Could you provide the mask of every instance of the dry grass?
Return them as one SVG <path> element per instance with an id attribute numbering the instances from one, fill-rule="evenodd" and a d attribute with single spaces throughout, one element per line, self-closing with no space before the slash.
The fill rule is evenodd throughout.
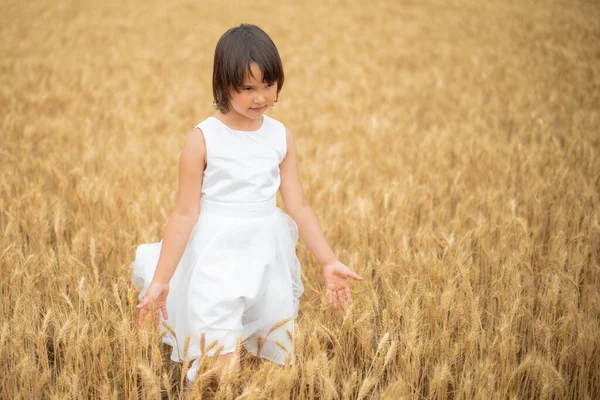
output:
<path id="1" fill-rule="evenodd" d="M 201 2 L 4 2 L 0 26 L 0 268 L 0 398 L 178 398 L 183 366 L 169 362 L 155 332 L 134 327 L 136 296 L 131 287 L 129 270 L 136 244 L 159 240 L 175 200 L 179 150 L 188 131 L 211 112 L 210 82 L 214 44 L 225 29 L 242 21 L 257 23 L 270 33 L 281 51 L 288 79 L 272 115 L 286 123 L 298 139 L 301 173 L 309 199 L 340 259 L 369 279 L 355 287 L 355 304 L 344 313 L 328 310 L 318 267 L 302 243 L 298 247 L 305 285 L 296 338 L 297 364 L 284 368 L 244 358 L 238 371 L 219 380 L 206 362 L 194 391 L 215 392 L 219 398 L 402 398 L 419 399 L 600 398 L 600 7 L 593 1 L 425 1 L 375 0 L 369 3 L 332 1 L 229 3 L 210 0 Z"/>

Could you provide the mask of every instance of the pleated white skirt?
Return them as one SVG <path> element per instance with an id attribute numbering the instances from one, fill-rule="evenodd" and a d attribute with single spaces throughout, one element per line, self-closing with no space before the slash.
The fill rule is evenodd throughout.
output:
<path id="1" fill-rule="evenodd" d="M 163 341 L 173 347 L 171 359 L 177 361 L 196 359 L 204 354 L 211 355 L 221 346 L 221 354 L 234 351 L 238 337 L 251 353 L 280 364 L 293 363 L 295 358 L 293 349 L 294 323 L 298 310 L 299 298 L 303 292 L 300 267 L 295 248 L 298 240 L 297 224 L 275 204 L 275 198 L 262 202 L 238 204 L 214 202 L 203 198 L 198 219 L 189 237 L 187 245 L 171 281 L 167 302 L 168 320 L 164 320 L 172 329 L 172 334 L 161 323 L 160 327 L 166 334 Z M 161 250 L 162 242 L 138 245 L 133 266 L 132 283 L 141 290 L 138 298 L 142 299 L 153 277 Z M 197 367 L 196 360 L 188 373 L 188 379 L 194 380 Z M 188 352 L 184 356 L 184 344 L 189 336 Z M 205 334 L 204 349 L 201 344 L 201 334 Z"/>

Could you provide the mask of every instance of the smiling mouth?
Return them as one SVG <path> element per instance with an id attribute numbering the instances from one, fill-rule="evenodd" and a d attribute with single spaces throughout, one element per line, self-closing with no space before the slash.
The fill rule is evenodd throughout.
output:
<path id="1" fill-rule="evenodd" d="M 264 109 L 265 107 L 264 105 L 263 107 L 253 108 L 251 108 L 251 110 L 256 111 L 260 111 Z"/>

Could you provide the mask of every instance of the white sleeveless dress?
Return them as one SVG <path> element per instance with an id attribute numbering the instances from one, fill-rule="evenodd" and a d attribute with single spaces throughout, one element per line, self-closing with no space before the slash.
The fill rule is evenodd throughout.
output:
<path id="1" fill-rule="evenodd" d="M 281 364 L 294 362 L 293 340 L 294 324 L 303 287 L 300 274 L 300 267 L 295 248 L 298 238 L 297 224 L 276 205 L 276 193 L 280 184 L 279 165 L 287 153 L 285 125 L 263 114 L 263 125 L 257 131 L 240 131 L 232 129 L 216 118 L 211 116 L 197 125 L 202 131 L 205 139 L 207 155 L 207 166 L 204 172 L 199 217 L 191 233 L 185 250 L 170 283 L 170 290 L 167 300 L 168 320 L 164 320 L 172 329 L 175 336 L 160 324 L 162 330 L 167 333 L 163 341 L 173 347 L 171 360 L 197 359 L 204 353 L 211 355 L 222 345 L 222 354 L 234 351 L 238 337 L 242 337 L 244 346 L 251 353 Z M 163 240 L 158 243 L 141 244 L 137 247 L 132 278 L 134 285 L 141 290 L 138 298 L 142 299 L 154 275 Z M 194 381 L 198 366 L 195 360 L 188 373 L 188 378 Z M 184 358 L 184 346 L 188 336 L 190 340 L 187 352 Z M 201 336 L 204 332 L 205 348 L 201 349 Z M 207 350 L 214 340 L 219 344 Z"/>

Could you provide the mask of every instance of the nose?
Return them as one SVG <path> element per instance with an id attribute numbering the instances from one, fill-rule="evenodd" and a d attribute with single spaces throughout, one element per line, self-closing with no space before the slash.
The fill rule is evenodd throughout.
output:
<path id="1" fill-rule="evenodd" d="M 263 94 L 257 93 L 256 93 L 253 99 L 253 102 L 260 105 L 265 103 L 265 97 Z"/>

